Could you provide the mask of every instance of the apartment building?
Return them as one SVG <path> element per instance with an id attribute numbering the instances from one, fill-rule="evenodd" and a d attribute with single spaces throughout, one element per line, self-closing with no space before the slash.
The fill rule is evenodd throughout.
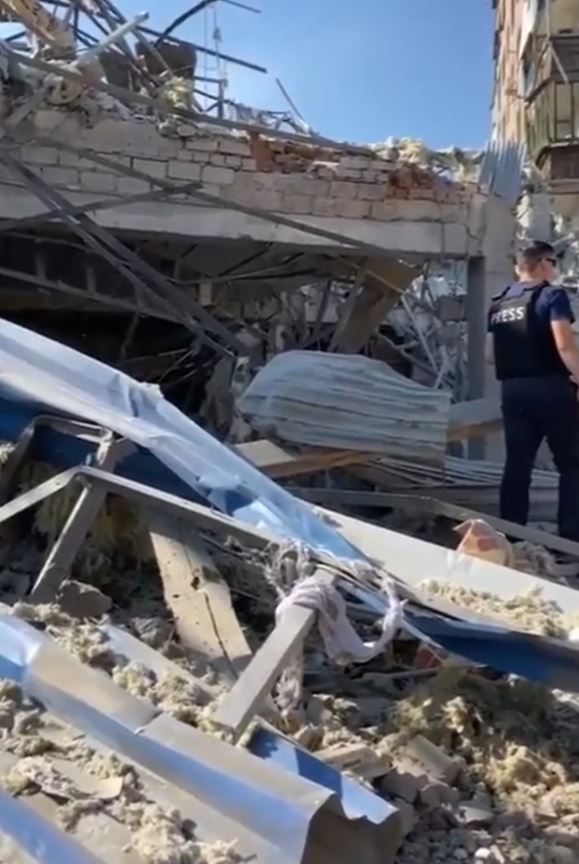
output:
<path id="1" fill-rule="evenodd" d="M 493 133 L 495 137 L 526 142 L 530 157 L 550 184 L 553 192 L 564 192 L 576 186 L 579 192 L 579 0 L 493 0 L 495 11 Z"/>

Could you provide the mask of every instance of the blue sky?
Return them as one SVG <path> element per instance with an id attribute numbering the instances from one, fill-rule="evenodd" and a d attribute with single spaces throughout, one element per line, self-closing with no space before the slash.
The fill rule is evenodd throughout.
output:
<path id="1" fill-rule="evenodd" d="M 228 66 L 231 96 L 252 105 L 276 109 L 288 107 L 274 82 L 278 76 L 307 121 L 320 133 L 335 138 L 362 141 L 380 141 L 391 135 L 423 138 L 432 147 L 482 145 L 487 138 L 490 117 L 492 29 L 491 0 L 244 0 L 262 10 L 259 16 L 217 1 L 217 18 L 222 34 L 223 52 L 249 59 L 268 68 L 269 76 Z M 125 14 L 146 9 L 154 26 L 165 26 L 171 19 L 194 4 L 194 0 L 117 0 Z M 206 27 L 211 34 L 214 16 L 203 12 L 179 29 L 179 36 L 204 44 Z"/>

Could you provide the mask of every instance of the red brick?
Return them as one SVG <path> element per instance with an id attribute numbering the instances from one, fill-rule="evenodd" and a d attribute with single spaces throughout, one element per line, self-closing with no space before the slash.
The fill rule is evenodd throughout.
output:
<path id="1" fill-rule="evenodd" d="M 419 186 L 417 187 L 413 187 L 409 192 L 409 199 L 426 200 L 433 200 L 435 193 L 432 187 Z"/>
<path id="2" fill-rule="evenodd" d="M 413 184 L 413 173 L 411 169 L 407 167 L 402 167 L 395 172 L 391 179 L 392 184 L 400 188 L 410 188 Z"/>
<path id="3" fill-rule="evenodd" d="M 451 187 L 449 188 L 440 188 L 436 189 L 435 194 L 434 200 L 443 203 L 460 203 L 460 193 L 456 190 Z"/>
<path id="4" fill-rule="evenodd" d="M 267 142 L 255 135 L 251 137 L 250 143 L 251 157 L 255 160 L 258 172 L 268 172 L 274 170 L 274 159 L 272 149 L 268 142 Z"/>

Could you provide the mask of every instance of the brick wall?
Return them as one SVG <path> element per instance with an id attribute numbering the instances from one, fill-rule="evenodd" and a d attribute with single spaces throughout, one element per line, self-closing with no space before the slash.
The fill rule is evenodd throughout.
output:
<path id="1" fill-rule="evenodd" d="M 181 127 L 173 137 L 161 135 L 152 122 L 106 117 L 91 127 L 83 126 L 74 115 L 53 111 L 39 111 L 34 119 L 39 133 L 94 150 L 150 176 L 180 183 L 199 180 L 205 191 L 244 205 L 294 216 L 307 215 L 367 220 L 379 222 L 404 219 L 420 221 L 466 222 L 468 205 L 472 197 L 473 187 L 444 180 L 421 167 L 390 159 L 344 154 L 314 146 L 247 136 L 203 134 L 193 127 Z M 89 161 L 53 147 L 39 146 L 32 142 L 20 150 L 24 161 L 50 183 L 62 190 L 86 192 L 100 196 L 132 196 L 154 188 L 148 181 L 113 173 Z M 4 168 L 1 179 L 14 182 Z"/>
<path id="2" fill-rule="evenodd" d="M 509 140 L 522 140 L 525 135 L 524 112 L 524 102 L 522 98 L 520 44 L 523 22 L 525 0 L 498 0 L 495 25 L 499 43 L 499 49 L 495 61 L 495 88 L 494 99 L 497 124 L 497 130 L 502 138 Z"/>

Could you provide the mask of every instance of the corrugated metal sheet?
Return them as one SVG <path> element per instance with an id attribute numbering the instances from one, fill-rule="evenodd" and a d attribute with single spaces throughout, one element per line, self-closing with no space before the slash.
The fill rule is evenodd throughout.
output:
<path id="1" fill-rule="evenodd" d="M 526 147 L 525 143 L 506 141 L 498 139 L 489 143 L 480 168 L 478 180 L 480 186 L 486 189 L 489 193 L 504 199 L 510 203 L 515 204 L 521 194 L 524 164 L 526 159 Z"/>
<path id="2" fill-rule="evenodd" d="M 257 375 L 237 402 L 238 409 L 256 431 L 288 443 L 376 453 L 382 455 L 405 457 L 413 461 L 442 463 L 446 446 L 450 404 L 450 393 L 428 388 L 398 374 L 381 362 L 363 356 L 301 351 L 290 351 L 276 356 Z"/>
<path id="3" fill-rule="evenodd" d="M 85 667 L 24 621 L 4 612 L 0 614 L 0 676 L 18 682 L 26 693 L 56 715 L 123 759 L 133 762 L 151 776 L 164 780 L 160 803 L 179 807 L 183 818 L 193 819 L 203 840 L 237 840 L 239 854 L 262 864 L 297 864 L 305 862 L 350 864 L 355 849 L 365 861 L 390 864 L 401 840 L 399 819 L 394 807 L 362 788 L 356 797 L 350 785 L 346 795 L 338 786 L 344 785 L 336 771 L 332 784 L 315 783 L 306 772 L 284 768 L 173 719 L 145 701 L 128 694 L 103 673 Z M 60 861 L 78 864 L 115 864 L 122 850 L 100 848 L 98 838 L 88 831 L 86 847 L 66 836 L 50 819 L 32 816 L 25 804 L 0 795 L 0 831 L 4 831 L 36 861 L 51 864 Z M 132 653 L 130 637 L 124 648 Z M 120 635 L 116 648 L 124 641 Z"/>

